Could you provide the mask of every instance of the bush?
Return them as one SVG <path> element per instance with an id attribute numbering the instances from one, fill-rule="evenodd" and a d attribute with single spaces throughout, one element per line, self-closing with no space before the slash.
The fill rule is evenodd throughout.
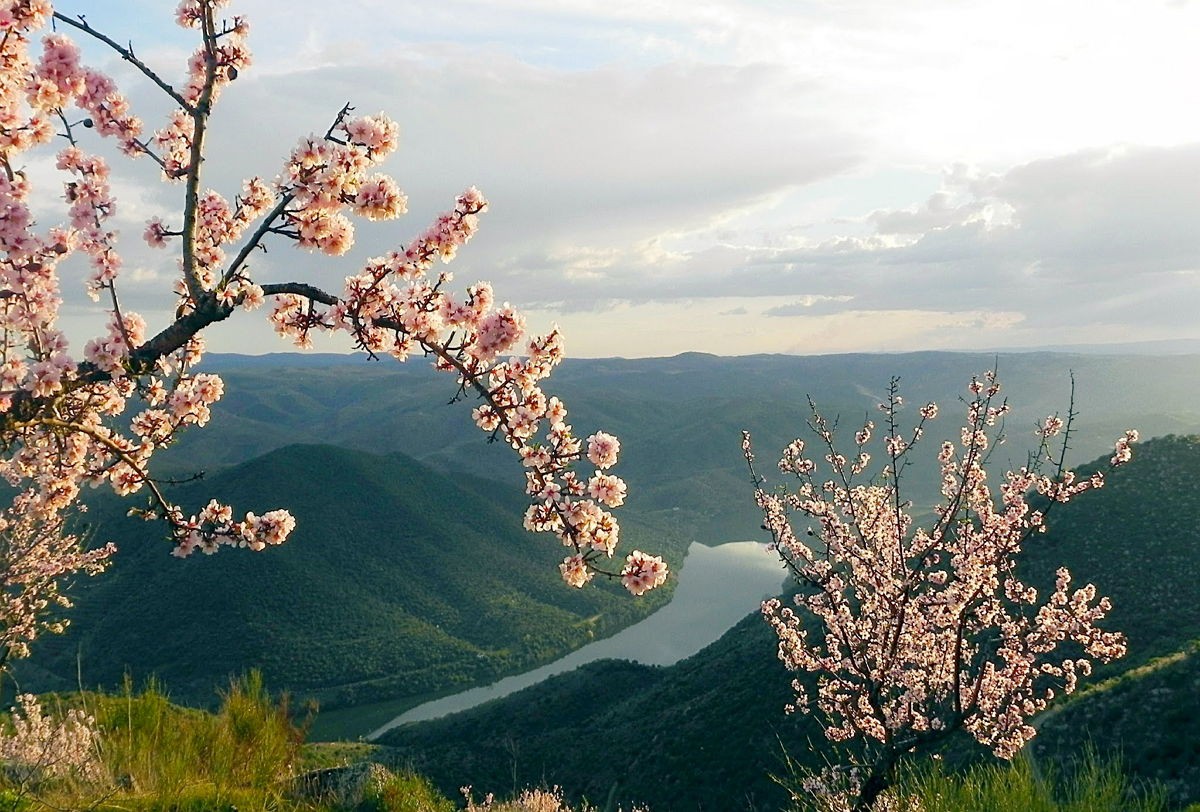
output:
<path id="1" fill-rule="evenodd" d="M 266 691 L 259 673 L 255 672 L 233 681 L 216 715 L 172 705 L 157 684 L 151 681 L 139 695 L 127 684 L 124 696 L 95 696 L 93 702 L 100 731 L 103 762 L 116 785 L 133 793 L 175 798 L 182 803 L 184 790 L 203 784 L 219 791 L 235 788 L 270 789 L 291 775 L 303 737 L 303 730 L 292 723 L 286 701 L 275 702 Z"/>
<path id="2" fill-rule="evenodd" d="M 365 812 L 454 812 L 456 805 L 437 791 L 427 779 L 414 773 L 406 773 L 391 775 L 381 786 L 369 793 L 362 806 Z"/>

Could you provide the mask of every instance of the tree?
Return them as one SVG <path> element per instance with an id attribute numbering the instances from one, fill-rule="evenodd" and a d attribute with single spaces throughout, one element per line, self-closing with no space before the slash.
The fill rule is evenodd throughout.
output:
<path id="1" fill-rule="evenodd" d="M 0 0 L 0 306 L 4 341 L 0 349 L 0 471 L 17 493 L 0 515 L 0 547 L 4 584 L 5 654 L 23 654 L 38 631 L 56 627 L 46 612 L 65 601 L 58 584 L 72 572 L 101 570 L 113 547 L 85 552 L 65 528 L 85 485 L 109 484 L 120 495 L 146 494 L 142 516 L 164 522 L 176 556 L 232 545 L 257 550 L 285 541 L 295 522 L 284 509 L 236 517 L 231 507 L 213 501 L 193 515 L 173 503 L 149 467 L 152 455 L 188 426 L 204 426 L 224 387 L 217 375 L 194 371 L 204 352 L 204 331 L 270 301 L 269 318 L 280 335 L 306 348 L 316 333 L 345 333 L 369 357 L 423 354 L 456 378 L 459 398 L 473 392 L 483 401 L 472 412 L 477 425 L 518 452 L 527 470 L 528 529 L 554 533 L 571 553 L 559 567 L 566 582 L 580 588 L 597 573 L 621 580 L 636 595 L 662 583 L 667 573 L 661 559 L 634 550 L 621 570 L 602 567 L 618 543 L 619 526 L 609 510 L 623 504 L 625 484 L 606 472 L 616 461 L 620 442 L 602 431 L 580 440 L 566 421 L 566 406 L 540 387 L 564 355 L 560 332 L 524 339 L 525 319 L 507 303 L 497 306 L 490 284 L 480 281 L 458 296 L 448 291 L 451 275 L 435 266 L 450 261 L 475 232 L 488 201 L 473 187 L 414 240 L 351 271 L 341 291 L 325 290 L 302 280 L 259 284 L 253 257 L 280 241 L 336 258 L 353 244 L 354 228 L 347 214 L 386 221 L 405 213 L 407 199 L 391 177 L 373 171 L 397 146 L 397 125 L 384 115 L 356 117 L 348 104 L 339 110 L 323 134 L 302 138 L 273 181 L 251 176 L 233 198 L 204 187 L 209 121 L 220 97 L 248 67 L 247 20 L 220 16 L 229 0 L 182 0 L 175 19 L 200 39 L 181 85 L 173 85 L 87 20 L 53 12 L 49 0 Z M 118 293 L 121 265 L 107 162 L 88 150 L 95 136 L 113 139 L 125 157 L 157 163 L 164 181 L 181 189 L 178 220 L 148 222 L 143 238 L 151 245 L 176 251 L 175 318 L 152 330 L 143 317 L 122 307 Z M 37 59 L 30 53 L 32 37 L 51 22 L 108 45 L 169 99 L 173 108 L 162 127 L 149 134 L 111 78 L 83 65 L 76 43 L 59 31 L 45 35 Z M 59 266 L 72 254 L 84 254 L 91 267 L 85 290 L 107 313 L 107 328 L 74 356 L 59 325 Z M 67 209 L 65 223 L 39 230 L 29 208 L 34 186 L 25 156 L 61 137 L 66 145 L 56 153 Z M 575 473 L 571 465 L 585 457 L 596 469 L 592 476 Z"/>
<path id="2" fill-rule="evenodd" d="M 900 428 L 903 399 L 893 378 L 883 412 L 882 437 L 870 419 L 855 433 L 852 459 L 838 452 L 834 424 L 813 408 L 809 424 L 819 445 L 828 479 L 799 438 L 784 450 L 778 469 L 798 481 L 796 488 L 769 493 L 755 468 L 749 433 L 743 436 L 743 447 L 774 548 L 799 583 L 794 609 L 774 599 L 763 603 L 763 614 L 779 637 L 779 656 L 789 669 L 816 674 L 816 706 L 831 742 L 859 741 L 865 754 L 855 781 L 842 782 L 854 810 L 869 810 L 890 783 L 898 760 L 906 753 L 927 749 L 962 728 L 1002 758 L 1011 758 L 1036 733 L 1027 719 L 1044 708 L 1057 692 L 1070 693 L 1095 658 L 1106 662 L 1124 654 L 1124 636 L 1097 627 L 1111 607 L 1091 584 L 1072 590 L 1070 572 L 1058 568 L 1053 590 L 1043 599 L 1016 574 L 1017 558 L 1024 544 L 1045 529 L 1048 510 L 1104 483 L 1103 472 L 1082 479 L 1064 465 L 1075 411 L 1072 404 L 1065 419 L 1054 414 L 1038 426 L 1039 447 L 1024 467 L 1004 473 L 997 502 L 985 471 L 1009 409 L 994 373 L 971 380 L 959 442 L 943 442 L 938 453 L 942 498 L 927 526 L 918 526 L 901 486 L 903 474 L 939 407 L 924 405 L 910 433 Z M 1111 466 L 1128 462 L 1137 433 L 1129 430 L 1116 444 Z M 803 681 L 795 680 L 793 710 L 809 710 L 812 699 Z M 875 478 L 868 478 L 873 442 L 883 445 L 882 465 Z"/>

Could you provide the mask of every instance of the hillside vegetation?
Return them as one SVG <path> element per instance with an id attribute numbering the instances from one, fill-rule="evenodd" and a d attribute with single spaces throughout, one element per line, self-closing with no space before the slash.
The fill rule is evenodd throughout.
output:
<path id="1" fill-rule="evenodd" d="M 408 765 L 396 765 L 393 751 L 362 744 L 306 745 L 303 727 L 294 724 L 288 705 L 271 700 L 256 672 L 231 682 L 214 714 L 172 705 L 156 684 L 136 693 L 127 685 L 121 694 L 85 693 L 43 698 L 48 712 L 44 719 L 49 737 L 36 736 L 0 774 L 0 808 L 8 812 L 71 809 L 123 812 L 446 812 L 461 808 Z M 1163 812 L 1161 795 L 1132 787 L 1116 766 L 1086 757 L 1072 779 L 1037 774 L 1026 760 L 1006 767 L 975 769 L 960 777 L 927 765 L 906 771 L 891 798 L 893 812 Z M 540 786 L 505 793 L 510 800 L 494 800 L 469 786 L 449 797 L 465 796 L 467 812 L 651 812 L 644 804 L 619 802 L 616 788 L 594 802 L 568 803 L 561 789 Z M 53 742 L 63 716 L 81 711 L 89 716 L 90 747 L 68 751 Z M 0 716 L 0 736 L 12 735 L 11 721 Z"/>
<path id="2" fill-rule="evenodd" d="M 1103 490 L 1049 518 L 1050 532 L 1029 549 L 1028 567 L 1048 571 L 1057 561 L 1069 567 L 1078 583 L 1093 582 L 1114 604 L 1106 625 L 1126 633 L 1129 643 L 1127 657 L 1097 670 L 1096 688 L 1065 701 L 1041 722 L 1034 749 L 1040 759 L 1059 760 L 1086 738 L 1094 742 L 1103 758 L 1121 757 L 1131 774 L 1163 783 L 1176 803 L 1200 803 L 1200 733 L 1194 722 L 1200 715 L 1200 663 L 1196 654 L 1200 636 L 1200 581 L 1196 578 L 1200 520 L 1200 436 L 1166 436 L 1141 444 L 1129 466 L 1112 472 Z"/>
<path id="3" fill-rule="evenodd" d="M 120 515 L 125 505 L 102 499 L 86 517 L 96 540 L 117 539 L 121 548 L 110 573 L 79 585 L 69 633 L 45 640 L 21 676 L 24 687 L 72 688 L 81 674 L 84 686 L 119 686 L 127 672 L 139 681 L 150 673 L 159 675 L 179 699 L 207 705 L 230 676 L 250 667 L 260 668 L 270 689 L 318 699 L 327 707 L 445 692 L 535 666 L 641 618 L 668 596 L 634 600 L 615 582 L 580 591 L 565 587 L 556 568 L 564 553 L 521 528 L 522 497 L 517 487 L 498 497 L 493 483 L 448 478 L 401 454 L 382 456 L 328 446 L 288 446 L 178 489 L 177 500 L 195 510 L 211 495 L 246 509 L 264 510 L 287 505 L 298 519 L 295 534 L 285 545 L 258 553 L 236 550 L 175 560 L 157 526 Z M 684 549 L 669 536 L 629 520 L 623 530 L 625 547 L 652 546 L 677 565 Z"/>
<path id="4" fill-rule="evenodd" d="M 630 485 L 626 512 L 657 519 L 706 544 L 748 537 L 761 522 L 746 487 L 745 465 L 740 455 L 740 431 L 749 429 L 762 452 L 775 451 L 804 431 L 809 394 L 829 417 L 840 415 L 850 426 L 875 413 L 892 375 L 899 375 L 905 396 L 941 403 L 944 417 L 931 427 L 931 440 L 956 432 L 959 400 L 971 376 L 997 366 L 1015 410 L 1009 419 L 1009 441 L 996 460 L 1023 463 L 1035 422 L 1066 409 L 1073 370 L 1083 431 L 1072 442 L 1077 463 L 1103 453 L 1123 430 L 1135 424 L 1144 437 L 1195 431 L 1200 425 L 1200 387 L 1192 386 L 1197 356 L 1117 356 L 1034 353 L 1003 354 L 926 352 L 921 353 L 722 357 L 693 353 L 667 358 L 631 359 L 568 359 L 555 374 L 552 390 L 573 406 L 569 421 L 578 429 L 609 431 L 622 439 L 620 474 Z M 471 401 L 447 406 L 455 387 L 422 364 L 371 363 L 360 357 L 283 355 L 257 357 L 217 355 L 205 360 L 226 379 L 226 396 L 215 405 L 212 425 L 190 433 L 162 459 L 181 473 L 239 463 L 302 438 L 374 452 L 401 451 L 445 472 L 465 471 L 499 482 L 510 492 L 522 481 L 521 467 L 500 444 L 486 445 L 470 417 Z M 932 465 L 910 469 L 916 505 L 932 504 L 937 497 L 936 470 Z"/>
<path id="5" fill-rule="evenodd" d="M 821 767 L 822 732 L 814 717 L 784 716 L 791 676 L 775 658 L 775 639 L 766 624 L 753 614 L 700 654 L 668 668 L 653 668 L 623 663 L 597 663 L 505 699 L 446 718 L 395 729 L 381 738 L 445 788 L 469 772 L 480 787 L 506 789 L 517 781 L 545 780 L 595 795 L 616 784 L 656 809 L 745 808 L 751 799 L 759 808 L 775 809 L 787 799 L 766 774 L 774 762 L 782 770 L 783 749 L 800 765 Z M 1200 801 L 1200 733 L 1195 727 L 1200 680 L 1193 641 L 1200 616 L 1200 584 L 1195 577 L 1195 549 L 1200 536 L 1200 437 L 1166 437 L 1140 444 L 1131 464 L 1115 472 L 1104 489 L 1056 509 L 1049 518 L 1051 532 L 1028 543 L 1027 571 L 1032 581 L 1052 580 L 1054 567 L 1067 565 L 1080 583 L 1094 582 L 1115 604 L 1107 627 L 1128 633 L 1130 655 L 1096 676 L 1114 680 L 1047 713 L 1034 746 L 1037 763 L 1047 769 L 1067 769 L 1089 740 L 1105 759 L 1120 758 L 1133 777 L 1163 782 L 1175 807 Z M 1153 655 L 1183 650 L 1188 652 L 1157 668 L 1141 669 Z M 962 742 L 955 748 L 987 761 L 979 747 Z"/>

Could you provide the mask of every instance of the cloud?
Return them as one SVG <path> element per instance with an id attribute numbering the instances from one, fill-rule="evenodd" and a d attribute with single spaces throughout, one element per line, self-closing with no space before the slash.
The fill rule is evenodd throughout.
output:
<path id="1" fill-rule="evenodd" d="M 963 340 L 974 330 L 1019 337 L 1064 330 L 1194 332 L 1200 250 L 1194 220 L 1200 197 L 1200 130 L 1186 99 L 1198 60 L 1189 38 L 1200 26 L 1198 10 L 1157 4 L 1132 18 L 1110 0 L 1069 0 L 1060 8 L 1016 0 L 1001 13 L 988 3 L 938 0 L 916 10 L 877 0 L 838 5 L 740 0 L 583 0 L 448 0 L 438 3 L 356 0 L 341 5 L 336 26 L 309 0 L 296 0 L 284 16 L 267 0 L 241 0 L 251 22 L 256 64 L 225 93 L 214 119 L 206 184 L 232 197 L 246 175 L 273 176 L 300 135 L 322 131 L 346 100 L 364 114 L 386 109 L 402 124 L 402 150 L 388 167 L 409 194 L 411 215 L 393 224 L 357 223 L 360 246 L 337 263 L 278 242 L 252 260 L 259 281 L 301 278 L 335 290 L 359 261 L 410 240 L 468 184 L 480 186 L 494 205 L 453 268 L 459 280 L 490 279 L 503 299 L 611 329 L 608 316 L 653 313 L 644 330 L 692 319 L 686 334 L 716 352 L 698 333 L 720 320 L 739 323 L 741 347 L 773 340 L 750 322 L 823 325 L 841 335 L 877 336 L 887 323 L 906 336 Z M 160 184 L 154 166 L 145 161 L 117 177 L 128 274 L 121 284 L 132 307 L 170 311 L 154 280 L 174 274 L 173 257 L 140 245 L 142 221 L 178 210 L 180 187 Z M 141 52 L 172 79 L 180 74 L 168 59 L 187 53 L 185 32 L 157 36 Z M 152 130 L 166 111 L 158 89 L 137 82 L 127 85 Z M 77 278 L 63 284 L 70 304 L 80 306 Z M 106 56 L 106 65 L 131 80 L 131 69 Z M 117 24 L 136 27 L 138 15 L 124 15 Z M 129 0 L 150 15 L 151 0 Z"/>
<path id="2" fill-rule="evenodd" d="M 879 235 L 917 235 L 939 229 L 943 229 L 978 218 L 984 214 L 984 204 L 975 200 L 955 206 L 951 193 L 943 189 L 934 193 L 922 206 L 898 210 L 877 210 L 867 217 L 868 221 Z"/>
<path id="3" fill-rule="evenodd" d="M 1200 175 L 1200 144 L 1169 148 L 1147 147 L 1089 150 L 1017 166 L 1005 172 L 988 174 L 953 166 L 943 179 L 943 188 L 918 205 L 869 213 L 864 220 L 874 233 L 796 243 L 790 247 L 724 242 L 674 252 L 630 249 L 608 253 L 589 279 L 574 275 L 553 299 L 572 311 L 571 301 L 585 302 L 584 310 L 607 310 L 622 302 L 671 301 L 709 297 L 784 298 L 781 302 L 754 311 L 766 317 L 813 318 L 834 313 L 891 314 L 900 310 L 972 315 L 952 324 L 940 316 L 942 329 L 1024 330 L 1032 340 L 1038 331 L 1078 329 L 1123 339 L 1135 332 L 1167 333 L 1192 331 L 1200 301 L 1200 234 L 1191 223 L 1191 213 L 1200 208 L 1200 190 L 1189 180 Z M 551 255 L 526 255 L 524 262 L 541 279 L 570 276 L 567 265 Z M 977 314 L 990 312 L 1002 314 L 993 320 Z"/>
<path id="4" fill-rule="evenodd" d="M 979 193 L 1011 204 L 1018 227 L 1011 232 L 1013 252 L 1040 260 L 1049 273 L 1078 277 L 1151 274 L 1200 267 L 1200 237 L 1194 216 L 1200 201 L 1200 142 L 1173 148 L 1129 147 L 1087 151 L 1027 164 L 997 178 L 980 181 Z"/>
<path id="5" fill-rule="evenodd" d="M 776 291 L 801 290 L 818 295 L 853 294 L 855 308 L 934 307 L 954 309 L 984 306 L 1025 312 L 1028 328 L 1091 324 L 1099 330 L 1190 329 L 1200 300 L 1200 232 L 1194 228 L 1194 213 L 1200 205 L 1200 188 L 1191 180 L 1200 175 L 1200 143 L 1169 148 L 1135 147 L 1086 151 L 1025 164 L 1003 173 L 966 178 L 949 175 L 946 189 L 921 207 L 873 213 L 868 219 L 879 231 L 905 233 L 908 240 L 891 246 L 866 238 L 853 238 L 797 249 L 758 254 L 757 278 L 771 281 Z"/>
<path id="6" fill-rule="evenodd" d="M 301 133 L 323 130 L 341 100 L 350 99 L 361 112 L 392 111 L 402 123 L 402 148 L 389 167 L 409 195 L 411 214 L 401 222 L 359 230 L 363 254 L 382 251 L 418 231 L 466 185 L 477 184 L 493 203 L 479 234 L 457 262 L 458 273 L 487 276 L 517 302 L 628 295 L 610 287 L 653 266 L 656 277 L 684 285 L 691 266 L 718 263 L 723 248 L 708 241 L 732 221 L 769 206 L 783 193 L 847 170 L 861 161 L 860 140 L 803 111 L 807 88 L 767 66 L 674 65 L 637 73 L 615 67 L 578 72 L 538 68 L 510 60 L 464 60 L 442 65 L 408 65 L 382 84 L 367 68 L 333 68 L 240 81 L 223 99 L 222 120 L 214 123 L 212 153 L 234 156 L 215 176 L 227 188 L 252 171 L 271 173 Z M 794 107 L 767 103 L 783 92 L 796 100 Z M 248 133 L 254 133 L 255 150 L 244 149 Z"/>
<path id="7" fill-rule="evenodd" d="M 769 308 L 763 311 L 764 316 L 773 317 L 809 316 L 847 309 L 836 306 L 853 301 L 854 297 L 849 295 L 834 296 L 814 295 L 808 295 L 792 303 Z"/>

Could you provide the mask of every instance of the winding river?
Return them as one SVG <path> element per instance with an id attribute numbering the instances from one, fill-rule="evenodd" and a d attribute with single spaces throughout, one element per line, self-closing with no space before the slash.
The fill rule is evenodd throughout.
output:
<path id="1" fill-rule="evenodd" d="M 570 671 L 588 662 L 601 659 L 627 659 L 650 665 L 669 665 L 694 654 L 717 639 L 750 612 L 754 611 L 763 599 L 779 593 L 785 577 L 778 559 L 757 542 L 732 542 L 711 547 L 695 542 L 690 546 L 671 603 L 650 616 L 612 636 L 587 645 L 551 663 L 528 672 L 502 679 L 491 685 L 474 688 L 416 706 L 367 735 L 371 740 L 392 728 L 407 723 L 428 720 L 464 710 L 528 687 L 556 674 Z"/>

